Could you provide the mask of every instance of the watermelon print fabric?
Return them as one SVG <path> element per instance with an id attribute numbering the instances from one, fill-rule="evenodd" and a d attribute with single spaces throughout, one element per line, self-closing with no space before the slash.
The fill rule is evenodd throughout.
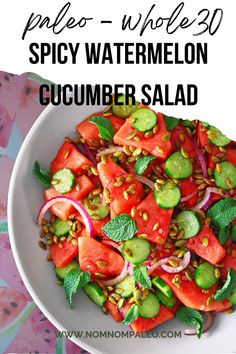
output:
<path id="1" fill-rule="evenodd" d="M 20 75 L 16 75 L 0 71 L 0 354 L 7 353 L 25 353 L 86 354 L 87 352 L 77 346 L 69 340 L 64 338 L 57 339 L 55 333 L 57 330 L 47 319 L 34 303 L 24 286 L 16 267 L 11 250 L 8 236 L 7 219 L 7 197 L 10 178 L 14 163 L 21 145 L 28 131 L 44 108 L 38 103 L 38 92 L 40 84 L 48 81 L 43 79 L 34 73 L 27 73 Z"/>

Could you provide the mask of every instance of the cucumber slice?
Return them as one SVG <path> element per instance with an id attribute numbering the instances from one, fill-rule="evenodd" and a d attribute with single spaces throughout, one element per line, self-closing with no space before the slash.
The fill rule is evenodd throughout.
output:
<path id="1" fill-rule="evenodd" d="M 219 166 L 219 170 L 215 169 L 214 172 L 215 182 L 217 186 L 226 190 L 230 190 L 235 187 L 236 187 L 236 167 L 231 163 L 227 161 L 223 161 L 218 164 Z"/>
<path id="2" fill-rule="evenodd" d="M 184 230 L 184 234 L 183 239 L 187 239 L 192 237 L 196 235 L 201 231 L 202 227 L 201 222 L 197 214 L 196 214 L 192 211 L 181 211 L 176 218 L 179 230 Z"/>
<path id="3" fill-rule="evenodd" d="M 55 271 L 58 278 L 62 280 L 64 280 L 66 275 L 67 275 L 69 271 L 75 268 L 78 268 L 79 266 L 78 262 L 76 260 L 72 260 L 66 267 L 63 267 L 59 268 L 55 267 Z"/>
<path id="4" fill-rule="evenodd" d="M 109 215 L 110 210 L 108 206 L 106 205 L 102 205 L 101 198 L 100 196 L 95 196 L 94 198 L 90 199 L 85 199 L 84 204 L 85 207 L 87 211 L 93 220 L 101 220 L 105 218 Z"/>
<path id="5" fill-rule="evenodd" d="M 234 289 L 234 290 L 231 295 L 230 295 L 228 299 L 231 303 L 232 305 L 236 305 L 236 289 Z"/>
<path id="6" fill-rule="evenodd" d="M 73 173 L 70 169 L 65 168 L 60 170 L 53 175 L 53 177 L 52 181 L 56 182 L 57 183 L 53 183 L 54 187 L 58 193 L 64 194 L 65 193 L 70 192 L 73 187 L 75 183 L 75 177 Z"/>
<path id="7" fill-rule="evenodd" d="M 196 268 L 194 276 L 196 284 L 201 288 L 206 290 L 210 288 L 217 283 L 218 279 L 215 274 L 215 272 L 216 268 L 211 264 L 207 262 L 203 262 Z"/>
<path id="8" fill-rule="evenodd" d="M 54 232 L 55 235 L 59 237 L 66 236 L 69 234 L 69 230 L 70 231 L 72 226 L 70 225 L 69 221 L 65 221 L 58 218 L 57 218 L 52 225 Z"/>
<path id="9" fill-rule="evenodd" d="M 163 293 L 167 298 L 171 298 L 173 295 L 173 293 L 171 289 L 164 280 L 159 277 L 156 277 L 152 279 L 152 281 L 153 285 Z"/>
<path id="10" fill-rule="evenodd" d="M 155 196 L 156 203 L 162 208 L 166 209 L 170 209 L 174 207 L 179 203 L 181 198 L 181 194 L 179 188 L 175 186 L 170 182 L 162 186 L 160 191 L 156 190 L 154 194 Z"/>
<path id="11" fill-rule="evenodd" d="M 155 112 L 149 109 L 145 108 L 138 108 L 131 116 L 132 126 L 136 129 L 142 132 L 145 132 L 150 130 L 154 128 L 157 122 L 157 116 Z"/>
<path id="12" fill-rule="evenodd" d="M 131 296 L 132 296 L 133 292 L 135 288 L 135 282 L 134 278 L 130 275 L 127 275 L 124 279 L 124 280 L 117 284 L 116 283 L 116 287 L 117 289 L 121 289 L 124 291 L 121 294 L 122 297 L 127 298 Z"/>
<path id="13" fill-rule="evenodd" d="M 139 104 L 140 103 L 136 101 L 135 105 L 132 105 L 132 98 L 129 98 L 128 102 L 129 102 L 127 106 L 126 101 L 126 96 L 124 95 L 121 96 L 116 100 L 120 103 L 124 103 L 121 105 L 112 104 L 112 113 L 116 116 L 124 119 L 130 116 L 137 108 Z"/>
<path id="14" fill-rule="evenodd" d="M 106 297 L 103 291 L 98 284 L 97 284 L 93 282 L 89 282 L 88 284 L 83 287 L 84 292 L 85 292 L 90 299 L 96 304 L 101 307 L 106 303 Z"/>
<path id="15" fill-rule="evenodd" d="M 209 130 L 207 132 L 209 140 L 211 143 L 217 146 L 224 146 L 228 145 L 231 141 L 230 139 L 223 134 L 220 130 L 213 126 L 210 126 Z"/>
<path id="16" fill-rule="evenodd" d="M 186 178 L 191 176 L 193 172 L 193 166 L 191 161 L 189 158 L 185 158 L 180 151 L 173 153 L 167 160 L 165 164 L 165 171 L 168 176 L 172 178 L 181 179 Z"/>
<path id="17" fill-rule="evenodd" d="M 141 238 L 135 237 L 131 238 L 133 239 L 128 240 L 123 244 L 122 249 L 122 253 L 126 260 L 127 260 L 133 264 L 137 265 L 140 264 L 146 260 L 149 255 L 151 247 L 149 242 L 146 240 Z"/>
<path id="18" fill-rule="evenodd" d="M 142 304 L 138 305 L 138 307 L 139 315 L 144 318 L 152 318 L 158 315 L 160 311 L 160 304 L 156 295 L 151 292 L 149 292 L 148 295 L 145 300 L 142 301 Z"/>
<path id="19" fill-rule="evenodd" d="M 172 307 L 177 303 L 177 299 L 175 295 L 174 294 L 170 297 L 167 297 L 164 293 L 159 290 L 156 290 L 156 295 L 158 299 L 164 306 L 172 308 L 170 307 Z"/>

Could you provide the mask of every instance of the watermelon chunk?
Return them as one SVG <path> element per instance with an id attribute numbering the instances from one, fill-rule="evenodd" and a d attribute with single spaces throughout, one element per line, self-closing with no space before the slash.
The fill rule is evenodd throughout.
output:
<path id="1" fill-rule="evenodd" d="M 119 166 L 112 160 L 108 160 L 107 164 L 99 163 L 97 167 L 100 178 L 104 188 L 108 189 L 110 193 L 110 197 L 112 201 L 110 205 L 111 217 L 113 217 L 122 213 L 129 213 L 133 207 L 138 205 L 140 201 L 144 194 L 144 189 L 142 183 L 134 179 L 129 182 L 123 182 L 121 186 L 117 187 L 114 185 L 115 181 L 115 178 L 122 176 L 124 178 L 129 174 Z M 134 188 L 134 192 L 127 197 L 129 198 L 125 200 L 124 193 L 132 184 Z"/>
<path id="2" fill-rule="evenodd" d="M 114 304 L 110 301 L 108 299 L 105 305 L 105 306 L 108 311 L 112 316 L 115 320 L 117 322 L 121 322 L 123 319 L 123 317 L 120 312 L 116 304 Z"/>
<path id="3" fill-rule="evenodd" d="M 227 152 L 227 158 L 229 162 L 236 166 L 236 149 L 228 149 Z"/>
<path id="4" fill-rule="evenodd" d="M 191 177 L 189 178 L 183 179 L 179 181 L 179 185 L 178 185 L 180 189 L 182 198 L 183 197 L 186 197 L 195 192 L 196 192 L 196 195 L 184 202 L 186 207 L 189 208 L 191 208 L 197 204 L 198 199 L 198 195 L 197 190 L 198 192 L 198 187 L 196 183 L 193 181 Z"/>
<path id="5" fill-rule="evenodd" d="M 95 123 L 89 122 L 89 119 L 95 116 L 103 116 L 109 120 L 112 124 L 116 132 L 117 131 L 118 131 L 124 123 L 125 121 L 111 114 L 111 115 L 102 114 L 102 112 L 100 112 L 90 116 L 89 118 L 83 121 L 77 126 L 77 130 L 78 132 L 84 139 L 88 145 L 94 145 L 94 141 L 99 142 L 100 138 L 99 136 L 99 132 L 97 127 Z"/>
<path id="6" fill-rule="evenodd" d="M 92 162 L 88 159 L 77 149 L 75 145 L 67 141 L 65 141 L 60 148 L 55 158 L 54 159 L 51 163 L 51 173 L 53 174 L 57 172 L 59 170 L 64 168 L 68 168 L 69 169 L 76 174 L 79 172 L 83 171 L 84 173 L 83 167 L 88 166 L 93 166 Z"/>
<path id="7" fill-rule="evenodd" d="M 124 266 L 124 260 L 122 256 L 108 247 L 102 244 L 98 241 L 93 238 L 89 237 L 78 237 L 79 251 L 80 249 L 79 256 L 79 263 L 82 270 L 91 272 L 92 276 L 96 277 L 96 273 L 101 273 L 107 276 L 113 276 L 121 273 Z M 105 261 L 107 264 L 107 266 L 102 266 L 98 265 L 97 261 Z"/>
<path id="8" fill-rule="evenodd" d="M 188 152 L 190 157 L 192 158 L 196 157 L 196 152 L 192 137 L 190 138 L 185 127 L 178 125 L 176 128 L 171 131 L 171 142 L 173 151 L 178 151 L 182 147 Z"/>
<path id="9" fill-rule="evenodd" d="M 164 209 L 158 206 L 155 200 L 153 192 L 150 192 L 144 200 L 138 205 L 136 214 L 134 218 L 137 224 L 138 230 L 138 234 L 148 234 L 148 241 L 156 243 L 162 245 L 165 243 L 169 230 L 170 223 L 173 211 L 173 209 Z M 148 213 L 148 220 L 144 221 L 143 217 L 139 215 L 139 211 L 146 212 Z M 159 226 L 157 230 L 153 231 L 154 225 L 156 225 L 158 222 Z"/>
<path id="10" fill-rule="evenodd" d="M 221 270 L 221 277 L 224 279 L 228 278 L 227 277 L 228 272 L 230 268 L 233 268 L 235 271 L 236 273 L 236 244 L 232 244 L 231 247 L 231 248 L 223 259 L 220 264 L 224 266 L 223 267 Z"/>
<path id="11" fill-rule="evenodd" d="M 199 145 L 201 148 L 205 148 L 206 145 L 212 145 L 209 140 L 208 137 L 206 128 L 204 127 L 201 121 L 198 121 L 197 130 L 197 135 L 199 143 Z"/>
<path id="12" fill-rule="evenodd" d="M 150 319 L 146 318 L 138 317 L 137 320 L 130 324 L 130 326 L 134 332 L 135 333 L 141 333 L 152 330 L 153 329 L 157 326 L 173 318 L 174 317 L 174 313 L 161 304 L 160 307 L 160 313 L 156 316 Z M 130 304 L 126 304 L 123 309 L 125 314 L 128 311 L 131 306 Z"/>
<path id="13" fill-rule="evenodd" d="M 107 217 L 101 220 L 93 220 L 92 218 L 92 221 L 94 229 L 95 235 L 100 236 L 104 236 L 104 233 L 103 228 L 107 222 L 109 222 L 110 219 L 108 215 Z"/>
<path id="14" fill-rule="evenodd" d="M 186 245 L 187 248 L 193 252 L 214 265 L 215 265 L 221 262 L 221 261 L 224 257 L 226 253 L 226 252 L 225 248 L 223 248 L 214 234 L 210 227 L 206 226 L 204 226 L 201 232 L 197 235 L 187 240 Z M 201 241 L 205 238 L 209 239 L 208 240 L 208 246 L 204 246 L 203 242 Z"/>
<path id="15" fill-rule="evenodd" d="M 78 246 L 71 243 L 72 242 L 66 241 L 62 243 L 62 247 L 59 247 L 59 245 L 55 243 L 50 246 L 50 255 L 54 262 L 57 268 L 58 267 L 64 267 L 68 265 L 72 260 L 72 259 L 76 257 L 78 253 Z"/>
<path id="16" fill-rule="evenodd" d="M 81 176 L 77 178 L 76 179 L 76 184 L 80 186 L 79 190 L 77 190 L 75 185 L 72 190 L 69 192 L 62 195 L 65 195 L 76 200 L 80 200 L 86 197 L 94 188 L 94 186 L 88 177 L 84 175 Z M 68 202 L 67 201 L 63 202 L 57 203 L 50 208 L 50 210 L 53 214 L 61 219 L 66 220 L 67 220 L 69 216 L 75 212 L 75 208 Z M 44 197 L 46 201 L 52 198 L 53 197 L 62 196 L 55 189 L 54 187 L 51 188 L 46 190 L 44 194 Z"/>
<path id="17" fill-rule="evenodd" d="M 223 259 L 221 263 L 224 267 L 221 270 L 221 277 L 226 280 L 228 272 L 230 268 L 233 268 L 236 273 L 236 257 L 230 254 L 227 254 L 224 259 Z"/>
<path id="18" fill-rule="evenodd" d="M 125 120 L 127 121 L 125 123 L 114 136 L 114 143 L 120 145 L 125 145 L 137 147 L 141 147 L 147 151 L 151 154 L 158 157 L 159 159 L 164 160 L 168 157 L 171 152 L 171 141 L 162 141 L 163 136 L 167 131 L 164 119 L 163 113 L 157 113 L 157 117 L 158 121 L 157 120 L 158 129 L 156 133 L 152 137 L 146 138 L 144 137 L 144 133 L 139 131 L 135 130 L 132 126 L 130 118 Z M 127 139 L 127 136 L 131 133 L 136 133 L 140 140 L 138 141 L 131 139 Z M 156 149 L 157 146 L 161 148 L 161 152 Z"/>
<path id="19" fill-rule="evenodd" d="M 128 173 L 112 160 L 110 158 L 105 164 L 103 163 L 98 163 L 97 167 L 100 179 L 102 184 L 104 188 L 108 188 L 111 187 L 112 183 L 113 183 L 115 178 L 120 176 L 125 177 L 127 174 Z"/>
<path id="20" fill-rule="evenodd" d="M 208 168 L 209 168 L 213 171 L 216 167 L 216 162 L 214 160 L 215 156 L 220 153 L 221 153 L 219 147 L 212 145 L 211 148 L 211 152 L 207 154 L 208 156 Z"/>
<path id="21" fill-rule="evenodd" d="M 231 303 L 227 300 L 221 301 L 217 301 L 213 299 L 211 303 L 207 304 L 209 296 L 214 296 L 217 288 L 218 287 L 214 286 L 207 291 L 207 292 L 198 287 L 194 280 L 188 280 L 185 276 L 183 272 L 177 274 L 180 276 L 180 286 L 178 287 L 173 284 L 173 280 L 176 275 L 167 273 L 161 275 L 161 278 L 166 281 L 167 284 L 171 287 L 175 294 L 178 299 L 186 306 L 197 310 L 204 311 L 216 311 L 218 312 L 223 311 L 231 307 Z"/>

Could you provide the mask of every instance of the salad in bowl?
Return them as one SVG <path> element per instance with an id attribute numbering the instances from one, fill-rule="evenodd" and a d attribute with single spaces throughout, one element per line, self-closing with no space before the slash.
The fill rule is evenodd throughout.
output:
<path id="1" fill-rule="evenodd" d="M 101 112 L 94 113 L 76 126 L 76 137 L 65 137 L 53 160 L 49 162 L 49 171 L 36 160 L 33 169 L 34 175 L 45 188 L 44 193 L 45 202 L 39 211 L 38 218 L 40 247 L 48 251 L 47 258 L 55 269 L 55 279 L 64 289 L 69 306 L 73 306 L 73 296 L 83 290 L 87 296 L 102 309 L 101 313 L 110 314 L 117 321 L 130 326 L 135 333 L 146 332 L 175 317 L 186 324 L 186 334 L 199 336 L 211 327 L 216 313 L 222 312 L 231 313 L 236 302 L 236 145 L 215 127 L 204 122 L 184 120 L 167 116 L 137 102 L 133 105 L 120 96 L 121 105 L 114 104 Z"/>

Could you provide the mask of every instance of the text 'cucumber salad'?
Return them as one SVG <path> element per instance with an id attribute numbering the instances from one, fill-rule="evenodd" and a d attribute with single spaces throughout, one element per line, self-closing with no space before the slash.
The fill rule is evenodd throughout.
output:
<path id="1" fill-rule="evenodd" d="M 45 202 L 39 212 L 38 223 L 41 227 L 39 246 L 49 252 L 48 260 L 53 262 L 58 284 L 63 285 L 69 305 L 73 306 L 73 296 L 82 289 L 92 301 L 106 313 L 110 313 L 116 321 L 130 326 L 135 333 L 143 333 L 175 317 L 192 327 L 185 330 L 185 334 L 196 334 L 199 338 L 213 323 L 213 314 L 217 312 L 231 313 L 236 302 L 236 145 L 215 127 L 204 122 L 184 120 L 166 116 L 138 103 L 133 105 L 122 95 L 118 106 L 114 104 L 102 112 L 96 113 L 82 121 L 76 128 L 78 135 L 75 139 L 65 138 L 53 161 L 49 161 L 50 171 L 44 170 L 39 162 L 35 162 L 33 173 L 45 188 L 44 195 Z"/>

